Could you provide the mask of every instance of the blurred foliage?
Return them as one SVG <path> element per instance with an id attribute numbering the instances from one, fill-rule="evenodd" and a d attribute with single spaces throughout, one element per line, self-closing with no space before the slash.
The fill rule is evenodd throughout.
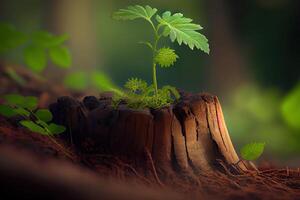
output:
<path id="1" fill-rule="evenodd" d="M 269 156 L 275 155 L 284 158 L 299 155 L 300 151 L 300 147 L 299 143 L 300 139 L 300 133 L 299 129 L 295 129 L 295 124 L 300 125 L 295 121 L 299 120 L 299 100 L 296 105 L 296 99 L 299 98 L 300 86 L 291 91 L 287 96 L 283 95 L 276 89 L 264 89 L 255 85 L 252 84 L 239 87 L 234 93 L 227 103 L 224 104 L 224 111 L 227 124 L 233 139 L 239 148 L 250 141 L 258 141 L 256 140 L 264 141 L 268 146 L 265 153 Z"/>
<path id="2" fill-rule="evenodd" d="M 0 22 L 0 53 L 9 53 L 14 50 L 18 48 L 23 48 L 23 55 L 25 64 L 34 72 L 39 73 L 43 71 L 47 65 L 48 59 L 47 60 L 48 54 L 51 61 L 56 65 L 62 68 L 67 68 L 71 66 L 71 55 L 68 49 L 63 44 L 68 38 L 66 34 L 57 36 L 45 31 L 36 31 L 30 34 L 27 34 L 19 31 L 11 24 Z"/>
<path id="3" fill-rule="evenodd" d="M 77 91 L 82 91 L 86 90 L 91 91 L 91 90 L 102 91 L 112 91 L 116 93 L 117 94 L 122 94 L 122 92 L 119 88 L 110 78 L 107 74 L 98 70 L 98 71 L 89 72 L 83 71 L 77 71 L 70 73 L 65 77 L 64 81 L 64 85 L 70 89 Z"/>
<path id="4" fill-rule="evenodd" d="M 265 143 L 252 143 L 245 145 L 241 150 L 241 155 L 242 159 L 250 161 L 253 161 L 257 159 L 261 156 L 263 152 L 265 147 Z"/>
<path id="5" fill-rule="evenodd" d="M 285 97 L 281 106 L 281 111 L 283 118 L 288 125 L 292 128 L 300 132 L 300 83 Z"/>

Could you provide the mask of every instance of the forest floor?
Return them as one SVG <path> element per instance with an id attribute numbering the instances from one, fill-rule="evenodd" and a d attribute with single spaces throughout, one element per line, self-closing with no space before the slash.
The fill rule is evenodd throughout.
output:
<path id="1" fill-rule="evenodd" d="M 64 151 L 69 151 L 72 157 L 66 157 L 63 151 L 46 137 L 28 131 L 3 118 L 0 118 L 0 171 L 1 183 L 5 186 L 1 186 L 2 194 L 12 189 L 16 192 L 8 194 L 13 196 L 26 194 L 29 197 L 37 198 L 47 194 L 49 198 L 59 199 L 67 197 L 73 199 L 96 199 L 100 197 L 108 197 L 103 199 L 187 199 L 267 199 L 300 199 L 300 169 L 263 169 L 258 172 L 239 175 L 235 175 L 225 169 L 224 172 L 218 172 L 199 175 L 197 182 L 186 180 L 170 180 L 159 182 L 148 178 L 140 173 L 128 164 L 107 155 L 86 155 L 76 151 L 69 147 L 64 147 Z M 64 146 L 63 141 L 57 140 Z M 55 196 L 48 195 L 51 192 Z M 103 188 L 101 190 L 97 189 L 99 187 Z"/>
<path id="2" fill-rule="evenodd" d="M 78 151 L 60 138 L 55 138 L 59 146 L 47 137 L 29 131 L 21 127 L 13 120 L 0 117 L 0 190 L 2 195 L 12 198 L 33 199 L 110 199 L 118 200 L 128 199 L 147 199 L 151 200 L 170 199 L 200 199 L 252 200 L 269 199 L 282 200 L 287 199 L 300 200 L 300 169 L 261 168 L 256 172 L 251 172 L 243 174 L 233 174 L 224 166 L 223 172 L 200 173 L 195 180 L 182 176 L 177 179 L 168 179 L 162 180 L 154 176 L 147 176 L 147 172 L 142 174 L 140 169 L 136 169 L 131 165 L 114 156 L 99 154 L 89 154 Z M 14 88 L 0 73 L 1 90 L 1 94 L 13 91 L 24 94 L 40 96 L 40 106 L 44 106 L 62 93 L 61 90 L 46 90 L 42 88 L 37 91 L 35 87 L 39 84 L 33 83 L 31 88 Z M 72 93 L 63 90 L 63 95 Z M 65 151 L 69 153 L 67 157 Z"/>

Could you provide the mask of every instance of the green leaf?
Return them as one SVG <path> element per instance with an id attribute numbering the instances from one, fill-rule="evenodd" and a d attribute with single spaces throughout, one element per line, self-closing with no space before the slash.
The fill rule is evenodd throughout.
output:
<path id="1" fill-rule="evenodd" d="M 124 94 L 118 88 L 111 80 L 107 75 L 101 72 L 95 72 L 91 74 L 91 79 L 93 86 L 95 86 L 98 90 L 103 91 L 112 91 L 118 94 Z"/>
<path id="2" fill-rule="evenodd" d="M 65 42 L 68 38 L 68 35 L 64 34 L 63 35 L 55 36 L 52 34 L 48 32 L 44 31 L 38 31 L 34 33 L 33 32 L 32 40 L 34 45 L 36 46 L 45 47 L 43 48 L 48 48 L 60 45 Z"/>
<path id="3" fill-rule="evenodd" d="M 49 125 L 45 122 L 41 120 L 36 120 L 35 123 L 39 125 L 45 129 L 45 130 L 49 130 Z"/>
<path id="4" fill-rule="evenodd" d="M 287 125 L 296 130 L 300 130 L 300 103 L 299 105 L 300 99 L 300 82 L 284 99 L 281 106 L 281 113 L 283 118 Z"/>
<path id="5" fill-rule="evenodd" d="M 14 109 L 13 109 L 15 113 L 17 113 L 19 115 L 23 116 L 30 117 L 30 112 L 24 109 L 24 108 L 19 107 Z"/>
<path id="6" fill-rule="evenodd" d="M 66 128 L 64 126 L 55 124 L 53 123 L 51 123 L 48 128 L 49 128 L 49 131 L 53 134 L 59 134 L 65 132 Z"/>
<path id="7" fill-rule="evenodd" d="M 164 86 L 162 89 L 165 90 L 167 90 L 171 92 L 174 96 L 177 101 L 180 97 L 180 94 L 177 89 L 177 88 L 174 87 L 169 85 Z"/>
<path id="8" fill-rule="evenodd" d="M 139 5 L 134 5 L 136 6 L 129 6 L 129 7 L 125 9 L 121 9 L 113 14 L 113 18 L 117 20 L 132 20 L 141 18 L 144 19 L 148 20 L 148 21 L 156 14 L 157 10 L 156 8 L 152 8 L 149 6 L 148 5 L 144 7 Z"/>
<path id="9" fill-rule="evenodd" d="M 18 47 L 22 45 L 26 42 L 27 38 L 26 35 L 16 30 L 16 29 L 13 25 L 5 23 L 0 23 L 0 52 L 5 52 Z"/>
<path id="10" fill-rule="evenodd" d="M 47 109 L 40 109 L 36 111 L 35 115 L 41 120 L 45 122 L 49 122 L 51 121 L 53 117 L 51 112 Z"/>
<path id="11" fill-rule="evenodd" d="M 33 110 L 37 108 L 38 100 L 36 97 L 32 96 L 27 96 L 29 97 L 24 97 L 23 109 L 24 108 L 26 108 L 30 110 Z"/>
<path id="12" fill-rule="evenodd" d="M 255 160 L 260 157 L 264 150 L 265 144 L 266 143 L 252 143 L 245 145 L 241 150 L 241 155 L 244 160 L 252 161 Z"/>
<path id="13" fill-rule="evenodd" d="M 8 104 L 14 106 L 16 106 L 27 109 L 32 110 L 36 109 L 38 101 L 36 97 L 32 96 L 25 97 L 17 94 L 8 94 L 10 95 L 6 95 L 3 97 Z"/>
<path id="14" fill-rule="evenodd" d="M 20 120 L 20 124 L 28 129 L 33 132 L 42 134 L 43 135 L 49 135 L 46 130 L 42 127 L 38 125 L 31 121 L 27 120 L 22 120 L 21 122 Z"/>
<path id="15" fill-rule="evenodd" d="M 193 50 L 195 46 L 198 49 L 200 49 L 206 53 L 209 54 L 209 46 L 207 38 L 203 35 L 197 31 L 202 29 L 202 27 L 198 24 L 196 24 L 192 23 L 193 20 L 189 18 L 184 17 L 182 13 L 176 13 L 172 15 L 171 12 L 168 11 L 164 13 L 163 14 L 161 18 L 158 14 L 156 18 L 159 23 L 159 27 L 164 27 L 163 34 L 166 38 L 168 35 L 173 43 L 176 39 L 179 45 L 183 43 L 187 45 Z"/>
<path id="16" fill-rule="evenodd" d="M 64 85 L 69 88 L 75 90 L 81 91 L 87 88 L 88 86 L 88 76 L 85 72 L 81 72 L 81 71 L 79 72 L 75 72 L 67 75 L 64 80 Z"/>
<path id="17" fill-rule="evenodd" d="M 51 59 L 53 63 L 63 68 L 69 68 L 71 66 L 72 60 L 71 55 L 68 49 L 68 48 L 61 46 L 56 46 L 49 49 L 49 54 Z"/>
<path id="18" fill-rule="evenodd" d="M 178 55 L 176 55 L 175 50 L 174 50 L 170 48 L 163 48 L 159 49 L 156 56 L 155 57 L 155 62 L 157 62 L 160 66 L 164 68 L 165 67 L 169 67 L 173 65 L 176 61 L 178 57 Z"/>
<path id="19" fill-rule="evenodd" d="M 133 93 L 140 92 L 145 92 L 146 88 L 147 90 L 147 85 L 146 81 L 143 80 L 138 78 L 131 78 L 125 83 L 124 87 Z"/>
<path id="20" fill-rule="evenodd" d="M 44 48 L 38 46 L 34 46 L 33 45 L 26 47 L 24 50 L 24 56 L 25 62 L 32 71 L 37 72 L 41 72 L 46 67 L 47 61 L 46 53 Z"/>
<path id="21" fill-rule="evenodd" d="M 16 94 L 7 94 L 9 95 L 4 95 L 3 99 L 10 105 L 15 106 L 20 106 L 22 107 L 24 105 L 25 99 L 23 96 Z"/>
<path id="22" fill-rule="evenodd" d="M 0 105 L 0 114 L 6 117 L 12 117 L 16 115 L 18 113 L 15 113 L 14 109 L 7 105 Z"/>

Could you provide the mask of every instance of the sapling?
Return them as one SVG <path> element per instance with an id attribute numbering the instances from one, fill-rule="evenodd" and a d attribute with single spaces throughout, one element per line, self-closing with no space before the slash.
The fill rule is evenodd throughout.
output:
<path id="1" fill-rule="evenodd" d="M 125 84 L 125 88 L 129 90 L 129 94 L 127 93 L 128 100 L 135 104 L 145 104 L 140 106 L 156 108 L 168 105 L 173 102 L 171 95 L 175 96 L 175 100 L 179 95 L 175 88 L 170 86 L 163 87 L 159 90 L 156 69 L 158 65 L 163 68 L 171 67 L 177 60 L 179 58 L 174 49 L 167 47 L 160 47 L 160 42 L 163 37 L 169 37 L 173 43 L 176 41 L 179 45 L 184 44 L 193 50 L 194 48 L 199 49 L 208 54 L 210 50 L 207 38 L 202 34 L 197 32 L 203 28 L 198 24 L 193 23 L 192 19 L 184 17 L 182 13 L 177 13 L 173 14 L 169 11 L 162 13 L 162 15 L 157 14 L 158 10 L 149 6 L 144 6 L 137 5 L 133 6 L 130 6 L 124 9 L 119 10 L 113 14 L 113 18 L 117 20 L 129 20 L 142 19 L 149 23 L 153 30 L 154 38 L 152 42 L 147 41 L 139 43 L 144 44 L 152 50 L 152 85 L 148 86 L 145 82 L 140 79 L 131 79 Z"/>
<path id="2" fill-rule="evenodd" d="M 51 122 L 53 117 L 51 112 L 47 109 L 37 109 L 37 105 L 38 101 L 36 97 L 30 96 L 23 96 L 16 94 L 11 94 L 3 96 L 3 98 L 5 103 L 0 105 L 0 114 L 8 118 L 17 116 L 21 117 L 19 124 L 31 131 L 43 135 L 48 136 L 52 142 L 56 145 L 69 157 L 71 157 L 69 153 L 65 151 L 63 147 L 58 143 L 57 144 L 56 140 L 52 137 L 57 134 L 63 133 L 66 129 L 65 127 Z"/>

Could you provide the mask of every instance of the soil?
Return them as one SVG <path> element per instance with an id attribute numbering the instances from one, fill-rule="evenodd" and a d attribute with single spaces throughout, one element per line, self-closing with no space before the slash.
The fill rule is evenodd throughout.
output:
<path id="1" fill-rule="evenodd" d="M 108 148 L 100 148 L 91 139 L 89 131 L 84 132 L 80 126 L 80 134 L 72 138 L 69 133 L 55 138 L 59 146 L 47 137 L 31 132 L 19 126 L 14 119 L 7 119 L 0 116 L 0 194 L 8 199 L 18 198 L 27 199 L 137 199 L 217 199 L 236 199 L 240 200 L 267 199 L 300 199 L 300 169 L 259 168 L 255 170 L 248 164 L 244 164 L 248 170 L 242 170 L 231 165 L 228 158 L 218 157 L 216 162 L 209 162 L 209 166 L 215 166 L 210 170 L 194 169 L 195 165 L 189 163 L 193 173 L 188 175 L 181 170 L 173 167 L 162 172 L 164 164 L 157 165 L 157 158 L 152 151 L 142 151 L 141 157 L 134 157 L 136 148 L 129 154 L 125 149 L 131 145 L 127 143 L 122 151 L 113 152 Z M 52 94 L 52 90 L 29 91 L 23 87 L 12 91 L 22 90 L 22 94 L 34 95 L 39 95 L 43 93 Z M 87 101 L 85 107 L 92 110 L 100 106 Z M 50 98 L 43 101 L 41 105 L 47 105 L 54 100 Z M 222 148 L 216 142 L 217 151 L 223 155 Z M 77 118 L 79 124 L 84 124 L 84 118 Z M 163 176 L 163 173 L 172 172 L 173 176 Z M 70 92 L 65 90 L 67 94 L 74 96 Z M 179 157 L 174 152 L 173 157 Z M 110 116 L 111 111 L 105 113 Z M 121 126 L 115 130 L 122 130 Z M 171 155 L 170 162 L 174 162 Z M 61 122 L 62 117 L 59 121 L 56 115 L 56 120 Z M 9 83 L 9 87 L 14 87 Z M 142 165 L 140 162 L 142 157 Z"/>

